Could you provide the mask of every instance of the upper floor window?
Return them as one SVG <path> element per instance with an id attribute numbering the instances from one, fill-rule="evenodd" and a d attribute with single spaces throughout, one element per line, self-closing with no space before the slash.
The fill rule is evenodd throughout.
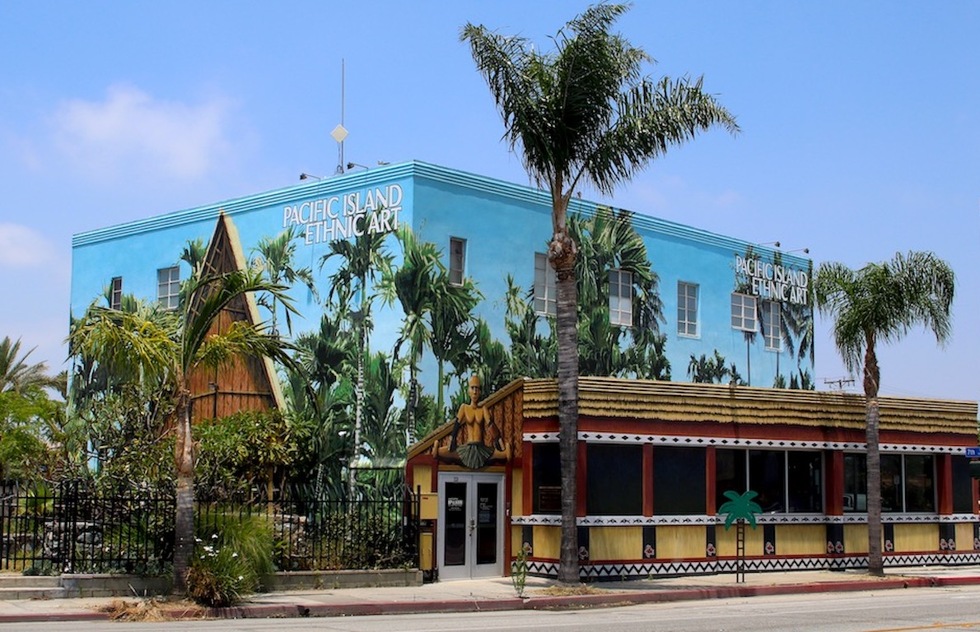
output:
<path id="1" fill-rule="evenodd" d="M 630 272 L 616 269 L 609 270 L 609 296 L 610 324 L 626 327 L 632 326 L 632 277 Z"/>
<path id="2" fill-rule="evenodd" d="M 535 253 L 534 286 L 534 309 L 536 313 L 551 316 L 555 316 L 557 312 L 556 287 L 556 274 L 554 269 L 550 264 L 545 253 Z"/>
<path id="3" fill-rule="evenodd" d="M 449 277 L 451 283 L 455 285 L 462 285 L 465 271 L 466 245 L 466 240 L 460 238 L 450 237 L 450 246 Z"/>
<path id="4" fill-rule="evenodd" d="M 111 279 L 110 300 L 110 308 L 114 310 L 120 310 L 121 308 L 123 289 L 122 277 L 115 277 Z"/>
<path id="5" fill-rule="evenodd" d="M 781 307 L 779 302 L 773 301 L 763 301 L 762 306 L 762 311 L 763 321 L 762 326 L 766 350 L 782 351 L 781 312 Z"/>
<path id="6" fill-rule="evenodd" d="M 733 328 L 744 331 L 753 332 L 757 331 L 756 304 L 756 297 L 739 293 L 733 293 L 731 296 L 731 323 Z"/>
<path id="7" fill-rule="evenodd" d="M 677 329 L 678 335 L 685 336 L 694 337 L 698 336 L 698 302 L 699 286 L 696 284 L 680 281 L 679 280 L 677 285 L 678 291 L 677 298 L 678 302 L 677 321 Z"/>
<path id="8" fill-rule="evenodd" d="M 161 307 L 165 309 L 176 309 L 179 304 L 180 285 L 179 270 L 178 266 L 158 269 L 158 287 L 157 298 Z"/>

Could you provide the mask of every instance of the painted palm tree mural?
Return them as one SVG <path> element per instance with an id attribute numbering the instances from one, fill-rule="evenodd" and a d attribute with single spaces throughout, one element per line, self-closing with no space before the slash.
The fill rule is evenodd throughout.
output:
<path id="1" fill-rule="evenodd" d="M 299 267 L 295 266 L 296 252 L 296 242 L 299 236 L 296 227 L 293 225 L 274 237 L 265 237 L 260 240 L 252 251 L 251 265 L 260 272 L 267 282 L 274 285 L 286 285 L 293 288 L 298 282 L 307 288 L 314 300 L 319 298 L 312 271 L 309 267 Z M 271 329 L 278 332 L 278 309 L 276 296 L 262 293 L 257 299 L 258 304 L 266 308 L 271 313 Z M 287 309 L 284 313 L 288 333 L 292 331 L 291 313 Z"/>
<path id="2" fill-rule="evenodd" d="M 754 530 L 757 526 L 756 515 L 762 513 L 762 509 L 754 500 L 758 495 L 756 491 L 748 490 L 742 494 L 729 490 L 722 494 L 728 500 L 718 508 L 718 513 L 726 516 L 724 525 L 727 532 L 734 523 L 736 527 L 736 583 L 744 582 L 745 564 L 745 526 L 747 522 Z"/>

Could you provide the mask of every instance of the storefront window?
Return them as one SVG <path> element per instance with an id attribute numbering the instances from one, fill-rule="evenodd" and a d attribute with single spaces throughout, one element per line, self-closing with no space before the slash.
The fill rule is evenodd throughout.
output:
<path id="1" fill-rule="evenodd" d="M 818 452 L 787 451 L 788 511 L 792 513 L 823 513 L 823 491 L 822 455 Z"/>
<path id="2" fill-rule="evenodd" d="M 587 514 L 592 515 L 642 515 L 642 446 L 631 445 L 590 444 L 587 448 Z"/>
<path id="3" fill-rule="evenodd" d="M 755 500 L 765 513 L 819 513 L 823 511 L 822 472 L 822 455 L 818 452 L 766 450 L 739 450 L 721 449 L 716 451 L 716 501 L 719 505 L 725 501 L 724 491 L 734 491 L 740 494 L 750 489 L 758 494 Z"/>
<path id="4" fill-rule="evenodd" d="M 954 513 L 973 513 L 974 509 L 973 502 L 973 480 L 970 474 L 969 467 L 969 460 L 965 458 L 954 456 L 952 459 L 952 466 L 953 510 Z"/>
<path id="5" fill-rule="evenodd" d="M 654 448 L 654 515 L 702 515 L 706 513 L 706 451 L 702 448 L 686 448 L 659 446 Z"/>
<path id="6" fill-rule="evenodd" d="M 533 445 L 532 451 L 533 457 L 532 469 L 533 491 L 533 514 L 561 514 L 561 479 L 559 443 L 538 443 Z"/>
<path id="7" fill-rule="evenodd" d="M 935 490 L 935 458 L 931 455 L 910 455 L 882 454 L 881 459 L 881 488 L 883 512 L 934 512 L 936 507 Z M 845 454 L 844 511 L 867 512 L 866 486 L 866 456 L 862 454 Z"/>
<path id="8" fill-rule="evenodd" d="M 931 455 L 906 455 L 904 459 L 905 475 L 906 500 L 905 512 L 935 512 L 934 468 L 933 463 L 934 459 Z"/>
<path id="9" fill-rule="evenodd" d="M 785 452 L 777 451 L 751 450 L 749 454 L 749 488 L 759 494 L 755 500 L 765 513 L 787 511 L 784 503 L 785 483 Z"/>

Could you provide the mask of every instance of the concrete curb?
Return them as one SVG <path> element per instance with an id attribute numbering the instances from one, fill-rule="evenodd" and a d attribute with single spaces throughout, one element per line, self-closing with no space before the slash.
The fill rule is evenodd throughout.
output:
<path id="1" fill-rule="evenodd" d="M 963 577 L 905 577 L 871 580 L 749 586 L 742 585 L 696 588 L 677 588 L 613 592 L 595 594 L 556 596 L 538 596 L 527 598 L 457 599 L 413 601 L 317 603 L 299 601 L 295 603 L 242 605 L 228 608 L 193 609 L 167 613 L 171 620 L 267 618 L 289 618 L 359 616 L 387 614 L 458 613 L 515 610 L 563 610 L 700 600 L 796 594 L 866 591 L 980 585 L 980 576 Z M 109 613 L 83 610 L 50 612 L 0 614 L 0 623 L 53 622 L 110 620 Z"/>

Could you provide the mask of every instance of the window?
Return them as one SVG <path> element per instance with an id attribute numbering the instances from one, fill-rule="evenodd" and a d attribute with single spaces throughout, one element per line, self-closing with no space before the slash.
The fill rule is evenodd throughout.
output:
<path id="1" fill-rule="evenodd" d="M 818 513 L 823 511 L 822 472 L 822 456 L 820 452 L 810 451 L 741 450 L 729 449 L 719 449 L 716 453 L 716 501 L 719 506 L 726 501 L 723 493 L 730 490 L 740 494 L 748 490 L 755 491 L 758 495 L 755 499 L 764 512 L 795 513 Z"/>
<path id="2" fill-rule="evenodd" d="M 734 329 L 751 332 L 757 331 L 756 312 L 756 298 L 749 295 L 738 293 L 733 293 L 731 303 L 731 322 Z"/>
<path id="3" fill-rule="evenodd" d="M 122 277 L 115 277 L 111 279 L 110 300 L 110 308 L 114 310 L 120 310 L 121 308 L 123 290 Z"/>
<path id="4" fill-rule="evenodd" d="M 450 237 L 450 252 L 449 275 L 450 283 L 456 285 L 462 285 L 464 276 L 465 268 L 466 240 L 460 238 Z"/>
<path id="5" fill-rule="evenodd" d="M 626 327 L 632 327 L 632 278 L 630 272 L 615 269 L 609 271 L 609 294 L 610 324 Z"/>
<path id="6" fill-rule="evenodd" d="M 178 265 L 173 267 L 163 268 L 158 270 L 158 301 L 163 309 L 176 309 L 179 304 L 180 282 Z"/>
<path id="7" fill-rule="evenodd" d="M 557 312 L 556 287 L 556 274 L 554 269 L 550 264 L 546 254 L 540 253 L 535 253 L 534 286 L 534 309 L 536 313 L 549 316 L 555 316 Z"/>
<path id="8" fill-rule="evenodd" d="M 973 480 L 970 474 L 969 467 L 969 461 L 965 458 L 957 458 L 953 457 L 952 463 L 953 513 L 973 513 Z"/>
<path id="9" fill-rule="evenodd" d="M 642 515 L 642 446 L 634 445 L 591 444 L 587 445 L 587 514 L 592 515 Z"/>
<path id="10" fill-rule="evenodd" d="M 763 321 L 762 326 L 766 350 L 782 351 L 781 312 L 781 308 L 780 303 L 773 301 L 763 301 L 762 308 Z"/>
<path id="11" fill-rule="evenodd" d="M 533 460 L 532 466 L 533 480 L 533 514 L 561 514 L 561 479 L 559 443 L 535 443 L 532 448 Z"/>
<path id="12" fill-rule="evenodd" d="M 678 281 L 678 300 L 677 331 L 678 335 L 694 337 L 698 336 L 698 297 L 699 285 L 682 281 Z"/>
<path id="13" fill-rule="evenodd" d="M 701 515 L 706 513 L 706 452 L 704 448 L 688 448 L 668 446 L 656 446 L 654 450 L 654 515 Z"/>
<path id="14" fill-rule="evenodd" d="M 935 482 L 934 459 L 933 455 L 911 455 L 881 454 L 881 491 L 883 512 L 935 512 Z M 867 512 L 866 481 L 866 454 L 845 454 L 844 511 Z"/>

